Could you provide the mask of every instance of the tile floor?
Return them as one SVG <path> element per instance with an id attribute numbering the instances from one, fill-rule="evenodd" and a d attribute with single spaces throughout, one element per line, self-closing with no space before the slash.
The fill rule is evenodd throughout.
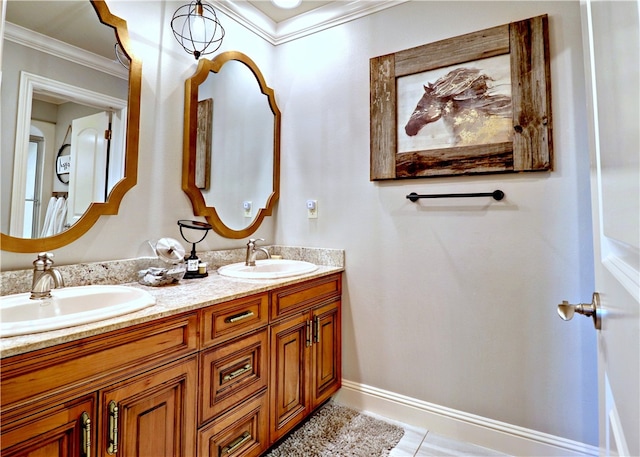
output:
<path id="1" fill-rule="evenodd" d="M 436 434 L 420 428 L 404 424 L 396 424 L 402 426 L 405 430 L 405 434 L 396 447 L 390 452 L 389 457 L 440 457 L 451 456 L 460 457 L 464 456 L 485 457 L 508 457 L 507 455 L 493 450 L 471 444 L 450 439 Z"/>

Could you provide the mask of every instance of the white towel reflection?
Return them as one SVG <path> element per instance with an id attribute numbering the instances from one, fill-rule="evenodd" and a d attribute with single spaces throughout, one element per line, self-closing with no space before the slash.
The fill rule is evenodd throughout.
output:
<path id="1" fill-rule="evenodd" d="M 50 237 L 63 231 L 65 225 L 67 210 L 67 203 L 65 197 L 52 197 L 49 202 L 41 234 L 41 237 Z"/>

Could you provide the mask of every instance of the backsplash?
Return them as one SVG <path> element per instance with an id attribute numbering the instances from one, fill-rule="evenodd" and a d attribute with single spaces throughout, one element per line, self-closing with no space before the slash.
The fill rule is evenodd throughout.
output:
<path id="1" fill-rule="evenodd" d="M 138 271 L 153 266 L 166 266 L 161 260 L 149 257 L 142 257 L 130 259 L 67 265 L 54 265 L 62 273 L 66 286 L 77 286 L 95 284 L 124 284 L 138 281 Z M 279 246 L 266 246 L 272 255 L 279 255 L 286 259 L 303 260 L 319 265 L 344 267 L 344 250 L 332 249 Z M 26 292 L 30 291 L 33 273 L 32 269 L 0 272 L 0 295 L 7 295 Z M 208 270 L 212 271 L 223 265 L 244 261 L 246 252 L 244 248 L 229 250 L 219 250 L 198 252 L 199 258 L 208 265 Z"/>

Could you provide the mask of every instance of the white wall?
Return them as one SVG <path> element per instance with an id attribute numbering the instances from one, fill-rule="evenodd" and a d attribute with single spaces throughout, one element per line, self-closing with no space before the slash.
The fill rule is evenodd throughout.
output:
<path id="1" fill-rule="evenodd" d="M 224 25 L 228 33 L 220 52 L 233 49 L 246 53 L 257 63 L 276 95 L 282 114 L 281 199 L 274 214 L 255 235 L 280 244 L 345 248 L 347 265 L 344 286 L 343 342 L 345 379 L 500 421 L 590 444 L 597 442 L 596 383 L 595 368 L 595 332 L 586 318 L 562 323 L 554 308 L 563 299 L 589 301 L 593 287 L 584 88 L 579 7 L 577 2 L 442 2 L 409 2 L 320 33 L 273 48 L 227 18 Z M 408 180 L 373 183 L 369 181 L 369 58 L 544 13 L 550 15 L 555 169 L 550 173 Z M 179 235 L 176 219 L 193 218 L 190 204 L 181 189 L 183 81 L 195 71 L 195 61 L 180 49 L 167 25 L 179 2 L 115 2 L 112 11 L 128 20 L 137 53 L 143 57 L 143 78 L 138 185 L 124 197 L 118 217 L 104 217 L 80 240 L 56 251 L 59 264 L 132 257 L 145 239 Z M 407 193 L 491 191 L 498 187 L 507 194 L 503 202 L 452 200 L 414 204 L 405 199 Z M 33 255 L 2 252 L 1 267 L 5 269 L 29 267 Z M 211 233 L 201 247 L 211 249 L 242 246 L 246 240 L 226 240 Z M 305 201 L 317 198 L 319 219 L 306 219 Z"/>
<path id="2" fill-rule="evenodd" d="M 597 441 L 595 358 L 595 332 L 587 319 L 563 323 L 554 308 L 563 299 L 588 301 L 593 290 L 588 175 L 580 18 L 578 2 L 411 2 L 279 47 L 276 92 L 283 115 L 282 196 L 277 216 L 277 243 L 346 248 L 346 263 L 344 297 L 344 378 L 459 410 L 591 444 Z M 550 15 L 555 171 L 546 173 L 409 180 L 373 183 L 369 181 L 369 58 L 545 13 Z M 409 193 L 485 192 L 500 188 L 506 193 L 506 201 L 492 204 L 489 199 L 410 202 L 404 197 Z M 318 199 L 319 219 L 306 220 L 305 199 Z"/>

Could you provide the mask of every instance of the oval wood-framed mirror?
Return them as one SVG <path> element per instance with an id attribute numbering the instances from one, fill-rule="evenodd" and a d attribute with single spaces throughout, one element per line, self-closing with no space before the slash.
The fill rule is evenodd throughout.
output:
<path id="1" fill-rule="evenodd" d="M 66 245 L 78 239 L 89 230 L 102 215 L 116 215 L 123 197 L 137 182 L 137 173 L 139 138 L 140 102 L 142 71 L 141 61 L 132 54 L 126 21 L 112 14 L 109 9 L 105 0 L 89 0 L 100 22 L 106 26 L 112 28 L 115 33 L 114 40 L 120 47 L 129 60 L 126 126 L 125 143 L 125 152 L 123 160 L 123 176 L 111 189 L 105 202 L 92 202 L 76 222 L 67 229 L 55 235 L 41 238 L 21 238 L 0 232 L 0 249 L 7 251 L 25 253 L 52 250 Z"/>
<path id="2" fill-rule="evenodd" d="M 274 91 L 266 85 L 264 78 L 256 64 L 245 54 L 235 51 L 228 51 L 218 55 L 212 60 L 200 59 L 195 74 L 185 82 L 185 114 L 182 188 L 191 200 L 195 216 L 204 216 L 217 233 L 225 237 L 237 239 L 247 237 L 256 231 L 266 216 L 270 216 L 279 196 L 280 166 L 280 137 L 281 115 L 276 103 Z M 246 222 L 231 222 L 229 210 L 221 208 L 221 201 L 234 201 L 232 209 L 233 214 L 244 212 Z M 238 88 L 219 87 L 227 81 L 244 80 L 243 93 L 238 93 Z M 246 100 L 256 96 L 260 108 L 247 108 Z M 256 109 L 269 114 L 257 122 L 251 115 Z M 247 191 L 256 181 L 260 181 L 260 191 L 256 194 Z M 204 93 L 206 85 L 217 85 L 213 96 Z M 227 128 L 216 129 L 219 120 L 227 120 Z M 213 117 L 213 127 L 207 127 L 207 117 Z M 220 146 L 220 138 L 233 145 Z M 248 148 L 246 142 L 253 142 Z M 227 77 L 221 79 L 223 72 Z"/>

